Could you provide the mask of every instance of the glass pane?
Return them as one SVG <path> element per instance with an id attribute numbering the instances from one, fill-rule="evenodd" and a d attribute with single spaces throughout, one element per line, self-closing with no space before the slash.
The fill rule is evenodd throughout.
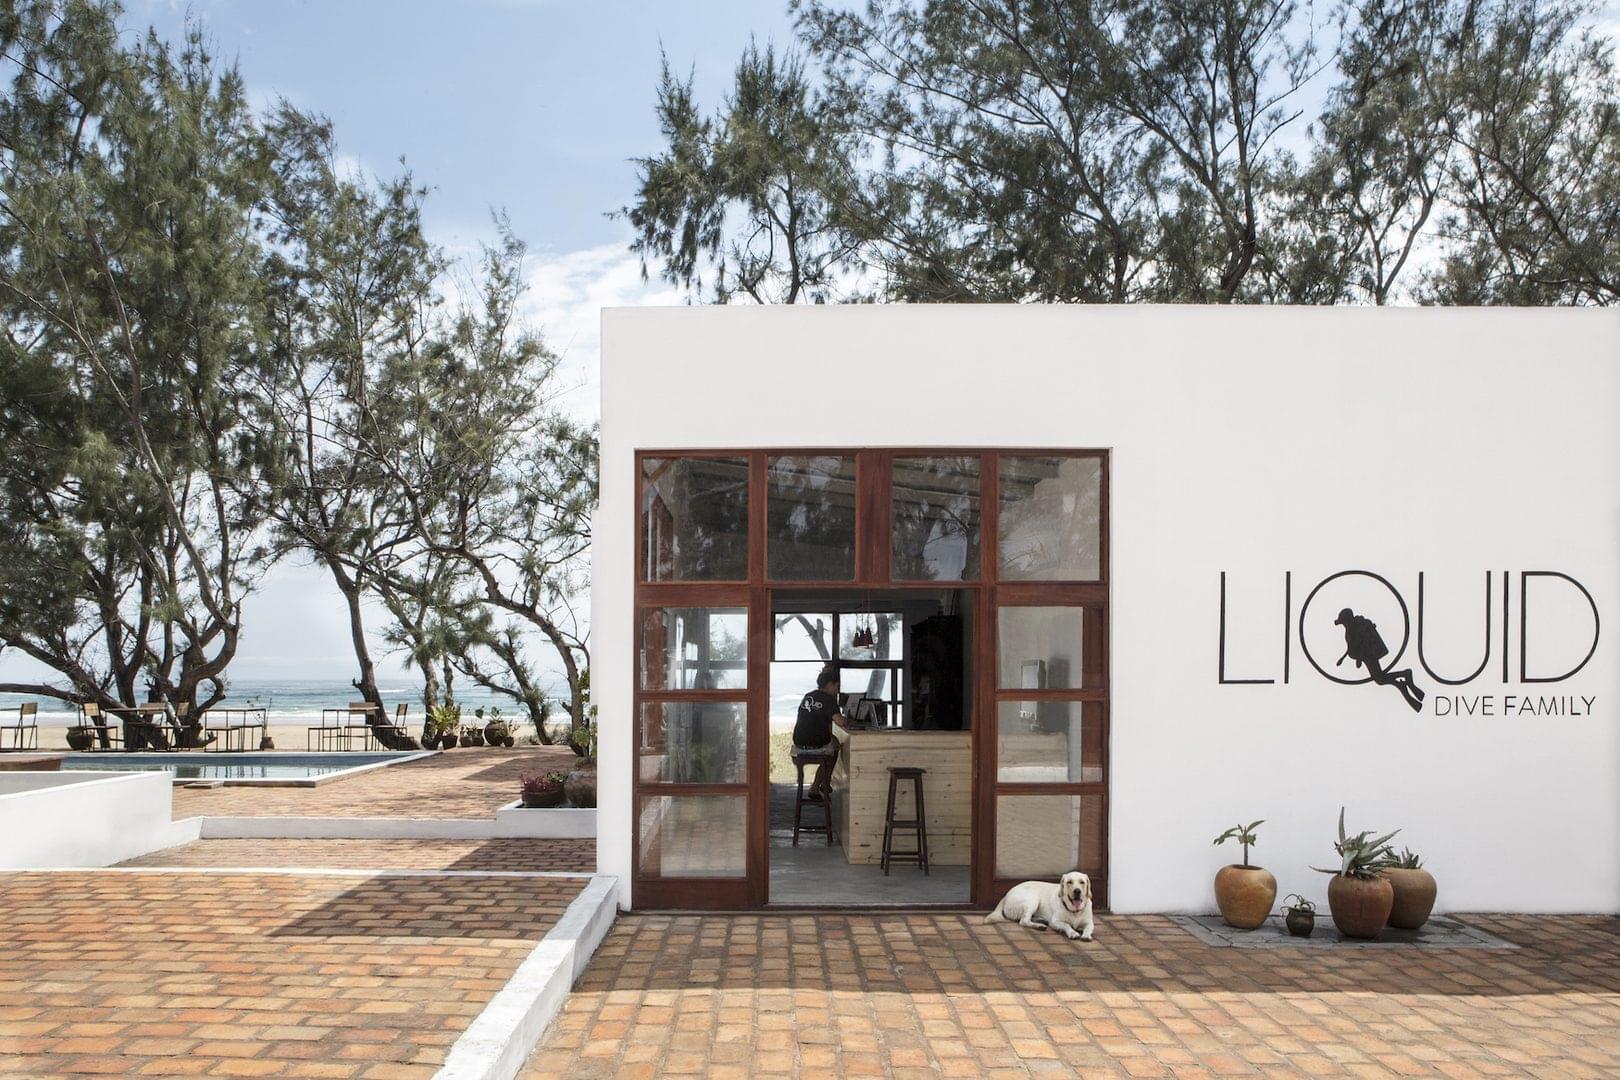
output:
<path id="1" fill-rule="evenodd" d="M 642 796 L 639 804 L 640 874 L 650 877 L 745 877 L 745 838 L 746 804 L 743 796 Z"/>
<path id="2" fill-rule="evenodd" d="M 898 580 L 974 580 L 978 577 L 980 520 L 980 460 L 976 457 L 946 457 L 914 458 L 896 457 L 893 466 L 893 577 Z"/>
<path id="3" fill-rule="evenodd" d="M 825 661 L 833 658 L 833 616 L 829 613 L 779 613 L 774 616 L 775 632 L 773 658 L 778 661 Z"/>
<path id="4" fill-rule="evenodd" d="M 847 660 L 901 660 L 903 647 L 903 616 L 898 613 L 858 613 L 841 615 L 839 629 L 839 658 Z"/>
<path id="5" fill-rule="evenodd" d="M 640 745 L 640 774 L 642 781 L 684 783 L 746 783 L 746 702 L 667 702 L 643 704 L 641 712 Z"/>
<path id="6" fill-rule="evenodd" d="M 747 684 L 747 614 L 745 609 L 673 608 L 647 608 L 642 612 L 641 685 L 643 689 L 703 690 L 708 689 L 745 689 Z"/>
<path id="7" fill-rule="evenodd" d="M 1017 689 L 1084 688 L 1082 654 L 1084 608 L 1078 607 L 1008 607 L 999 608 L 999 687 Z"/>
<path id="8" fill-rule="evenodd" d="M 768 576 L 777 580 L 850 580 L 854 575 L 856 502 L 854 457 L 826 456 L 772 457 L 768 467 Z"/>
<path id="9" fill-rule="evenodd" d="M 748 572 L 748 467 L 747 458 L 676 458 L 668 459 L 645 459 L 641 525 L 644 549 L 643 581 L 747 580 Z"/>
<path id="10" fill-rule="evenodd" d="M 841 672 L 840 692 L 844 694 L 860 694 L 864 698 L 851 715 L 857 721 L 886 726 L 897 725 L 900 719 L 898 711 L 900 703 L 894 696 L 900 687 L 895 669 L 873 669 L 844 667 Z"/>
<path id="11" fill-rule="evenodd" d="M 1050 701 L 1026 702 L 1002 701 L 998 706 L 998 781 L 1013 783 L 1102 783 L 1103 777 L 1102 705 L 1096 702 Z"/>
<path id="12" fill-rule="evenodd" d="M 1078 869 L 1094 876 L 1103 870 L 1103 825 L 1101 795 L 1001 795 L 996 799 L 996 876 L 1006 878 L 1056 880 L 1061 874 Z"/>
<path id="13" fill-rule="evenodd" d="M 1099 580 L 1101 552 L 1101 459 L 1094 457 L 1008 457 L 1001 458 L 999 513 L 999 574 L 1002 580 Z"/>

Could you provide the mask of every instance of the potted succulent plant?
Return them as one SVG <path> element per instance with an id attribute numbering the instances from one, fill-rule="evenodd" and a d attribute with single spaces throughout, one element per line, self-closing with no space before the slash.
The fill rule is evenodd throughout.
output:
<path id="1" fill-rule="evenodd" d="M 458 746 L 461 712 L 459 704 L 447 703 L 429 707 L 429 724 L 440 749 L 450 749 Z"/>
<path id="2" fill-rule="evenodd" d="M 531 808 L 548 808 L 560 806 L 564 802 L 566 777 L 563 773 L 554 770 L 543 774 L 526 775 L 522 777 L 520 793 L 523 807 Z"/>
<path id="3" fill-rule="evenodd" d="M 567 775 L 566 789 L 568 800 L 573 806 L 583 808 L 595 808 L 597 803 L 596 732 L 594 723 L 588 723 L 569 734 L 570 746 L 581 759 L 576 767 Z"/>
<path id="4" fill-rule="evenodd" d="M 94 746 L 95 729 L 84 725 L 75 725 L 67 728 L 65 735 L 66 741 L 70 749 L 76 751 L 88 751 Z"/>
<path id="5" fill-rule="evenodd" d="M 1433 910 L 1437 895 L 1437 884 L 1431 873 L 1422 867 L 1422 859 L 1408 848 L 1399 855 L 1392 857 L 1383 874 L 1393 888 L 1395 894 L 1387 925 L 1400 929 L 1417 930 L 1425 924 Z"/>
<path id="6" fill-rule="evenodd" d="M 473 724 L 464 726 L 460 730 L 460 744 L 468 747 L 481 747 L 485 744 L 484 730 L 481 726 Z"/>
<path id="7" fill-rule="evenodd" d="M 1233 839 L 1242 846 L 1242 863 L 1227 865 L 1217 872 L 1214 885 L 1217 905 L 1223 918 L 1228 924 L 1240 929 L 1254 929 L 1263 924 L 1273 908 L 1277 893 L 1276 879 L 1269 871 L 1249 864 L 1248 849 L 1257 842 L 1256 829 L 1264 819 L 1246 825 L 1237 825 L 1220 834 L 1213 842 L 1217 846 Z"/>
<path id="8" fill-rule="evenodd" d="M 512 747 L 516 742 L 508 723 L 502 716 L 502 710 L 498 706 L 489 708 L 486 719 L 486 711 L 482 706 L 475 710 L 475 715 L 479 720 L 484 721 L 483 734 L 488 745 Z"/>
<path id="9" fill-rule="evenodd" d="M 1290 894 L 1284 901 L 1283 913 L 1285 925 L 1289 934 L 1296 937 L 1310 937 L 1314 929 L 1314 924 L 1316 907 L 1314 903 L 1298 894 Z"/>
<path id="10" fill-rule="evenodd" d="M 1312 868 L 1331 875 L 1328 892 L 1329 907 L 1335 925 L 1345 937 L 1370 940 L 1378 937 L 1388 921 L 1394 900 L 1394 888 L 1383 872 L 1389 865 L 1392 857 L 1387 844 L 1400 830 L 1373 839 L 1370 829 L 1349 837 L 1344 826 L 1344 810 L 1341 806 L 1338 827 L 1338 840 L 1334 846 L 1342 861 L 1338 868 Z"/>

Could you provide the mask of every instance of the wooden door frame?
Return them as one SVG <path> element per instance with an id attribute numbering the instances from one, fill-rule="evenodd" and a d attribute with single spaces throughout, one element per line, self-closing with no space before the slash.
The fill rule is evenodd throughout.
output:
<path id="1" fill-rule="evenodd" d="M 787 591 L 949 589 L 970 591 L 974 598 L 974 679 L 969 700 L 973 788 L 971 812 L 970 908 L 987 909 L 1014 881 L 995 874 L 995 823 L 997 794 L 1079 794 L 1101 796 L 1102 873 L 1094 875 L 1096 903 L 1106 909 L 1108 896 L 1111 770 L 1110 617 L 1111 453 L 1105 449 L 1069 448 L 910 447 L 877 449 L 785 447 L 716 449 L 642 449 L 634 452 L 634 627 L 631 658 L 632 716 L 631 901 L 636 908 L 758 910 L 769 902 L 769 670 L 774 623 L 772 594 Z M 639 669 L 644 608 L 679 606 L 742 607 L 748 615 L 747 688 L 725 698 L 747 702 L 744 784 L 698 785 L 642 782 L 638 748 L 642 705 L 656 701 L 714 698 L 715 691 L 643 691 Z M 1041 692 L 1041 697 L 1101 702 L 1102 776 L 1101 783 L 1001 784 L 997 778 L 996 744 L 997 704 L 1010 692 L 998 689 L 998 622 L 1002 606 L 1080 606 L 1095 614 L 1100 634 L 1084 643 L 1085 690 L 1061 693 Z M 739 581 L 644 582 L 646 530 L 642 526 L 645 460 L 670 458 L 744 458 L 748 469 L 747 577 Z M 1099 459 L 1099 578 L 1094 581 L 998 581 L 1000 470 L 1003 457 L 1086 457 Z M 845 582 L 768 579 L 768 461 L 775 456 L 836 456 L 855 458 L 855 575 Z M 892 576 L 893 512 L 892 483 L 894 458 L 963 456 L 980 458 L 979 568 L 975 581 L 893 581 Z M 744 877 L 680 878 L 643 877 L 640 872 L 640 805 L 645 794 L 740 795 L 746 808 Z"/>

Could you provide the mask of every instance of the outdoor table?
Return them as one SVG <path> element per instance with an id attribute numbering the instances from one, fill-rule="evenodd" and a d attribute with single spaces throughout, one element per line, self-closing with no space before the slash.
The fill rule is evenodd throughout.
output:
<path id="1" fill-rule="evenodd" d="M 352 740 L 354 733 L 359 732 L 362 736 L 362 750 L 369 748 L 373 737 L 371 726 L 363 719 L 372 711 L 368 708 L 351 706 L 323 708 L 321 725 L 308 728 L 306 734 L 306 749 L 353 751 Z M 357 716 L 361 718 L 361 723 L 344 723 L 345 718 L 351 720 Z M 309 745 L 312 739 L 316 744 L 313 748 Z"/>
<path id="2" fill-rule="evenodd" d="M 121 720 L 123 732 L 123 745 L 126 750 L 146 749 L 153 750 L 174 751 L 179 749 L 178 732 L 167 731 L 167 709 L 161 705 L 139 705 L 131 707 L 115 707 L 104 710 Z M 157 745 L 161 741 L 166 745 Z"/>
<path id="3" fill-rule="evenodd" d="M 245 752 L 248 748 L 248 732 L 258 729 L 262 741 L 267 729 L 267 717 L 265 708 L 261 706 L 242 707 L 218 707 L 209 709 L 205 715 L 202 730 L 205 744 L 202 749 L 211 752 Z M 217 714 L 223 718 L 224 724 L 213 724 L 208 721 Z M 206 736 L 212 733 L 220 736 L 216 743 L 207 743 Z"/>

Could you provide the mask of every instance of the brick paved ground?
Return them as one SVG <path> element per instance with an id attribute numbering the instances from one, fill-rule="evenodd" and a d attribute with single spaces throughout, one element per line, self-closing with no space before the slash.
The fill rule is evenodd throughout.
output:
<path id="1" fill-rule="evenodd" d="M 581 880 L 518 878 L 411 878 L 184 873 L 0 874 L 5 943 L 0 950 L 0 1074 L 45 1077 L 89 1074 L 350 1077 L 428 1077 L 453 1043 L 584 885 Z"/>
<path id="2" fill-rule="evenodd" d="M 129 860 L 123 866 L 348 868 L 501 871 L 544 871 L 589 874 L 595 870 L 595 841 L 591 839 L 509 839 L 478 841 L 440 840 L 310 840 L 223 839 L 200 841 Z"/>
<path id="3" fill-rule="evenodd" d="M 422 760 L 387 767 L 312 788 L 260 787 L 177 788 L 174 793 L 174 814 L 177 819 L 199 815 L 232 816 L 312 816 L 489 819 L 498 807 L 518 798 L 520 779 L 524 774 L 571 770 L 579 759 L 564 747 L 530 747 L 510 749 L 468 748 L 451 750 Z"/>
<path id="4" fill-rule="evenodd" d="M 1383 1075 L 1584 1077 L 1620 1075 L 1620 919 L 1481 917 L 1475 923 L 1524 947 L 1514 950 L 1253 951 L 1206 946 L 1162 917 L 1103 917 L 1090 947 L 968 916 L 621 917 L 531 1063 L 527 1077 L 629 1077 L 701 1073 L 710 1076 L 1063 1076 Z"/>

